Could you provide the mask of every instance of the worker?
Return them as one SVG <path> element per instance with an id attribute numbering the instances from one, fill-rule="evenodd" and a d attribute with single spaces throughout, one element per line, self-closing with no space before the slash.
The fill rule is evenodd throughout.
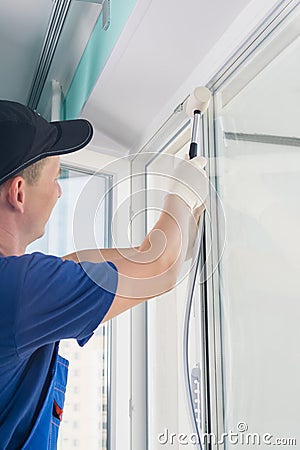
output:
<path id="1" fill-rule="evenodd" d="M 169 194 L 165 197 L 162 211 L 156 224 L 138 248 L 82 250 L 62 258 L 37 252 L 26 255 L 26 247 L 44 234 L 46 224 L 55 204 L 62 194 L 58 179 L 60 175 L 60 155 L 76 151 L 87 145 L 91 139 L 93 131 L 90 123 L 84 119 L 56 122 L 49 122 L 27 107 L 17 102 L 0 101 L 0 326 L 0 449 L 17 450 L 22 449 L 31 450 L 56 449 L 59 426 L 62 418 L 68 366 L 68 361 L 58 354 L 59 340 L 75 338 L 80 346 L 84 346 L 99 325 L 140 303 L 170 290 L 174 287 L 188 248 L 188 230 L 191 214 L 198 208 L 202 214 L 207 193 L 207 178 L 203 169 L 205 162 L 204 158 L 197 157 L 191 161 L 183 161 L 175 171 Z M 191 170 L 197 172 L 197 177 L 191 177 Z M 196 178 L 195 186 L 191 186 L 191 178 Z"/>

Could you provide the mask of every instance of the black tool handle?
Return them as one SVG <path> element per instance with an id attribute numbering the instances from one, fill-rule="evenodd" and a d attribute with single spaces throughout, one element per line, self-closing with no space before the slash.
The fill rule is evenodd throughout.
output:
<path id="1" fill-rule="evenodd" d="M 191 159 L 197 156 L 198 152 L 198 144 L 195 142 L 191 142 L 189 152 L 189 158 Z"/>

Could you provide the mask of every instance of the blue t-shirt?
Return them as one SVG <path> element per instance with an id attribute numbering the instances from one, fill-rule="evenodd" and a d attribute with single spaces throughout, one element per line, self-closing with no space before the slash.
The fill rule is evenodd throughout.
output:
<path id="1" fill-rule="evenodd" d="M 26 440 L 42 406 L 49 384 L 48 374 L 56 342 L 62 339 L 75 338 L 81 346 L 87 342 L 108 311 L 115 296 L 118 280 L 117 268 L 110 262 L 96 264 L 87 262 L 77 264 L 72 261 L 64 261 L 60 258 L 39 253 L 18 256 L 0 257 L 0 449 L 19 449 Z"/>

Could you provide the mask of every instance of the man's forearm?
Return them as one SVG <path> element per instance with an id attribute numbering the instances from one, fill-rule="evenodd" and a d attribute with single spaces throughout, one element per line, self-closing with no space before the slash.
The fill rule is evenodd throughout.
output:
<path id="1" fill-rule="evenodd" d="M 63 256 L 62 259 L 67 260 L 72 260 L 78 263 L 80 261 L 87 261 L 97 263 L 107 261 L 113 261 L 120 258 L 122 256 L 130 258 L 137 252 L 139 247 L 132 247 L 128 248 L 115 248 L 93 249 L 88 249 L 82 250 Z"/>
<path id="2" fill-rule="evenodd" d="M 158 220 L 155 225 L 145 238 L 139 247 L 126 248 L 92 249 L 83 250 L 64 256 L 63 259 L 70 259 L 76 262 L 83 261 L 97 262 L 110 261 L 114 262 L 122 257 L 132 262 L 141 263 L 153 262 L 157 261 L 166 270 L 171 267 L 177 273 L 180 269 L 181 264 L 184 260 L 186 253 L 188 241 L 188 233 L 191 210 L 182 199 L 172 194 L 166 196 L 164 203 L 163 210 Z"/>

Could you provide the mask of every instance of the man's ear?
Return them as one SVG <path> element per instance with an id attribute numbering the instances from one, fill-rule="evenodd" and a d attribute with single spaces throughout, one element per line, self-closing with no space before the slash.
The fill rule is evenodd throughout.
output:
<path id="1" fill-rule="evenodd" d="M 13 177 L 12 180 L 9 180 L 10 184 L 7 189 L 7 200 L 13 209 L 14 209 L 22 213 L 24 212 L 25 194 L 25 182 L 24 178 L 20 176 Z"/>

